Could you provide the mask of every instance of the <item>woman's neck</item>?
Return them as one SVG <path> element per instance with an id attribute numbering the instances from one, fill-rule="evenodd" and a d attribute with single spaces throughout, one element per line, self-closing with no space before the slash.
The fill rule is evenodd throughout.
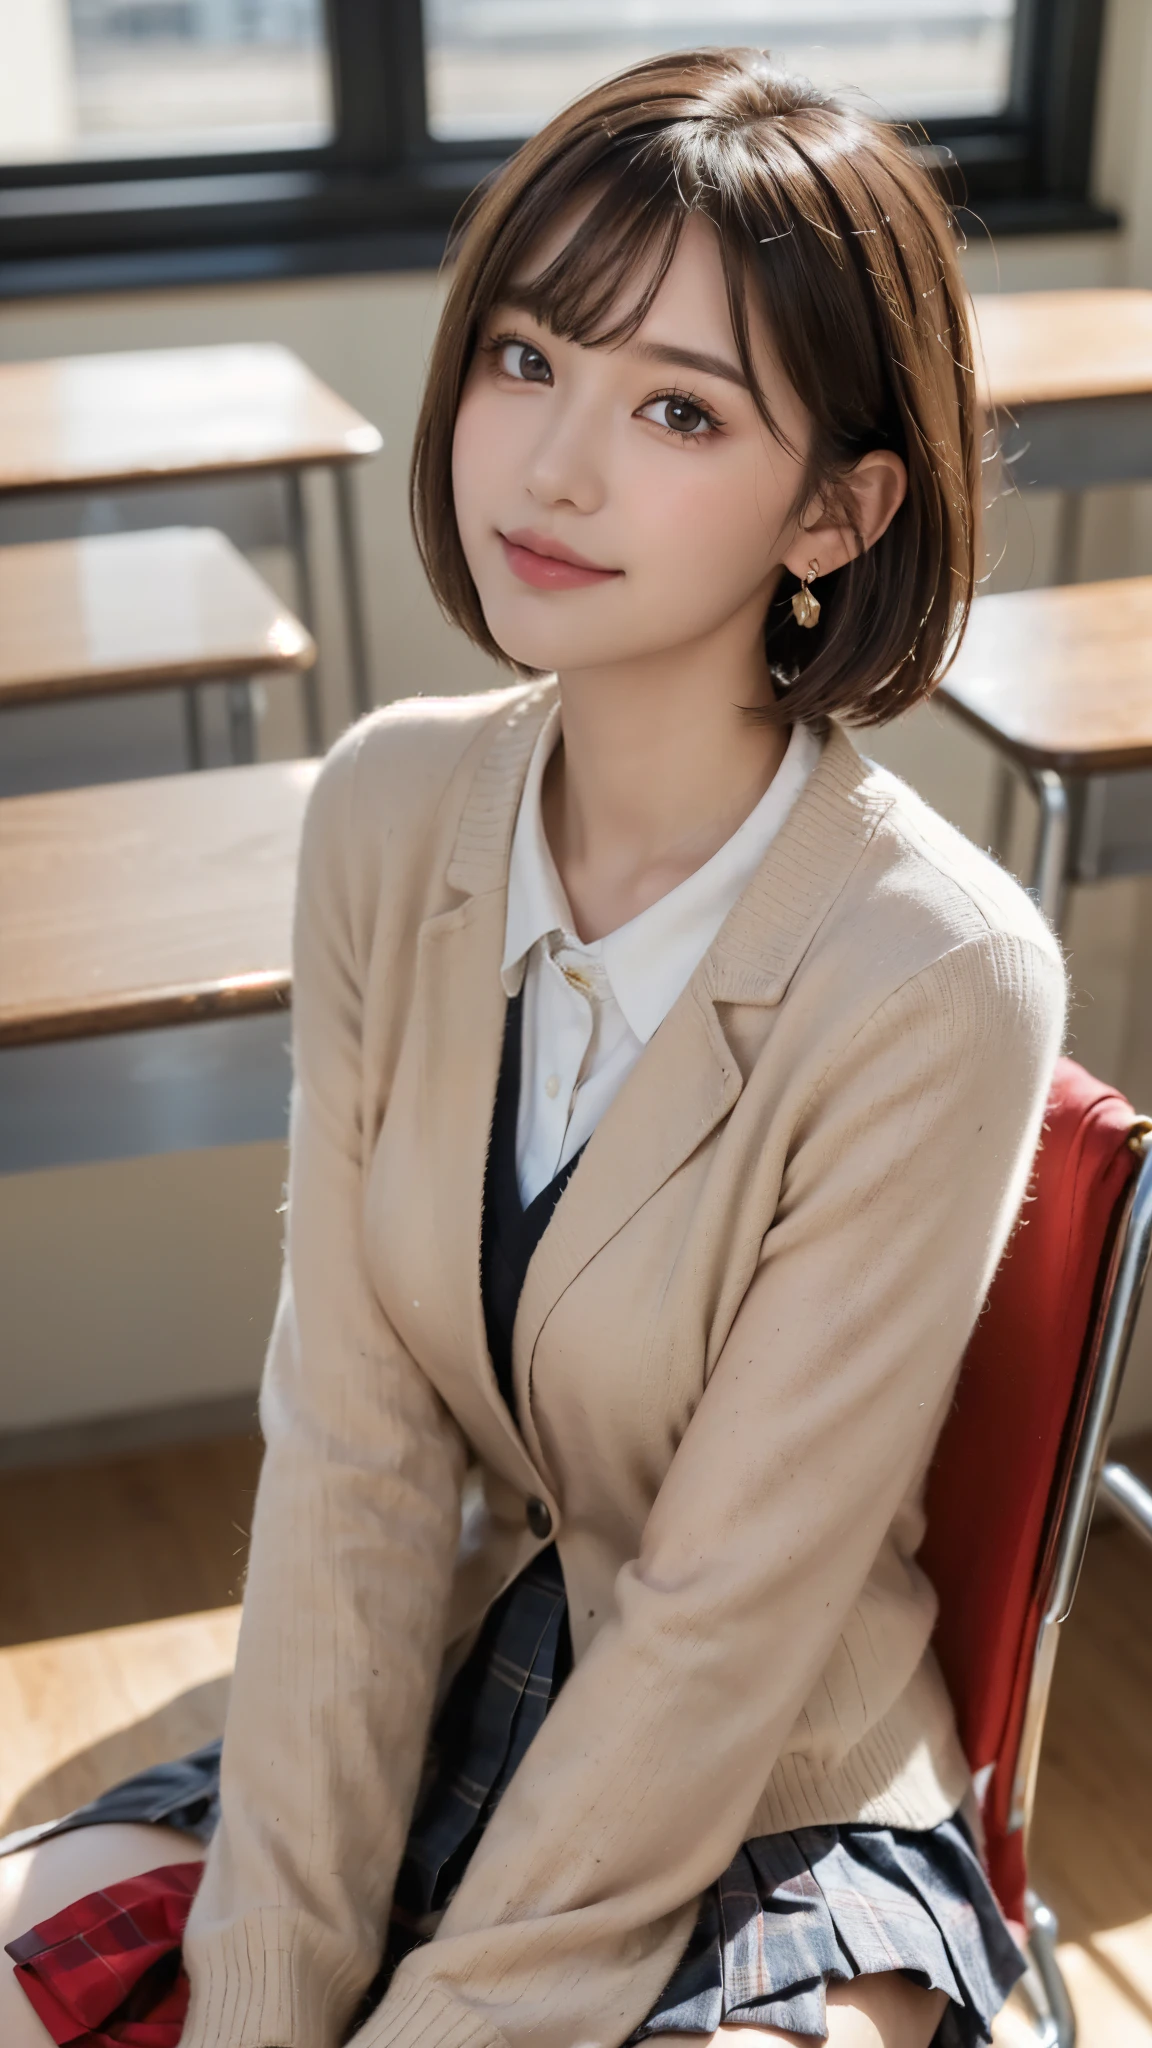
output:
<path id="1" fill-rule="evenodd" d="M 544 829 L 570 903 L 579 936 L 588 942 L 620 927 L 686 879 L 712 857 L 754 809 L 776 774 L 789 741 L 788 727 L 751 722 L 741 707 L 771 701 L 771 684 L 758 648 L 741 675 L 731 663 L 718 685 L 716 667 L 674 656 L 660 662 L 561 677 L 562 742 L 550 760 L 543 790 Z"/>

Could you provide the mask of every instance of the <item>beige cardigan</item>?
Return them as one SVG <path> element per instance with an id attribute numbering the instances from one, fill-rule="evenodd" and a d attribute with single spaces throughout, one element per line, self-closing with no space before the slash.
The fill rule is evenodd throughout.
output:
<path id="1" fill-rule="evenodd" d="M 931 1826 L 954 1810 L 969 1782 L 929 1640 L 934 1597 L 916 1565 L 920 1484 L 965 1345 L 1021 1200 L 1063 1025 L 1064 976 L 1054 939 L 1017 885 L 836 731 L 762 866 L 594 1134 L 529 1267 L 515 1326 L 514 1369 L 523 1437 L 500 1399 L 486 1349 L 478 1266 L 482 1180 L 505 1010 L 499 975 L 510 837 L 528 757 L 554 686 L 398 704 L 352 728 L 321 773 L 306 822 L 296 922 L 295 1073 L 286 1265 L 261 1404 L 267 1444 L 223 1767 L 223 1816 L 186 1938 L 193 1997 L 184 2048 L 333 2048 L 376 1967 L 441 1671 L 455 1669 L 487 1606 L 539 1548 L 525 1505 L 543 1500 L 555 1520 L 577 1664 L 487 1830 L 435 1940 L 406 1959 L 356 2048 L 616 2048 L 645 2014 L 683 1952 L 699 1896 L 748 1836 L 827 1820 Z"/>

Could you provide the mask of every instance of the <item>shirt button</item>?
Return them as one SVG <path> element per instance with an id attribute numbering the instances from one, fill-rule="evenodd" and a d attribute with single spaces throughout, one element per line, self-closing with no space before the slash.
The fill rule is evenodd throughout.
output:
<path id="1" fill-rule="evenodd" d="M 550 1074 L 545 1081 L 545 1091 L 548 1097 L 553 1100 L 559 1095 L 560 1081 L 558 1074 Z"/>
<path id="2" fill-rule="evenodd" d="M 544 1540 L 549 1537 L 552 1531 L 552 1516 L 545 1502 L 537 1497 L 531 1497 L 526 1504 L 526 1517 L 528 1526 L 532 1534 L 540 1540 Z"/>

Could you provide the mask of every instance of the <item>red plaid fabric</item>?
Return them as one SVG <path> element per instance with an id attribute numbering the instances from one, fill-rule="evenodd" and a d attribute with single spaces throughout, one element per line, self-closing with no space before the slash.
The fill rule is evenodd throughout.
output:
<path id="1" fill-rule="evenodd" d="M 198 1861 L 154 1869 L 86 1896 L 7 1945 L 21 1987 L 58 2048 L 177 2048 L 187 2009 L 189 1985 L 181 1964 L 182 1933 L 203 1871 Z"/>

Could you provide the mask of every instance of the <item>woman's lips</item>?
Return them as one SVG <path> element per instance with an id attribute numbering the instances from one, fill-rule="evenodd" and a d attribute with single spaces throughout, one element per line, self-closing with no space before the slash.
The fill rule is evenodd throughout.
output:
<path id="1" fill-rule="evenodd" d="M 518 539 L 501 534 L 500 539 L 509 567 L 520 580 L 538 589 L 572 589 L 610 580 L 623 572 L 612 569 L 603 569 L 542 552 Z"/>

